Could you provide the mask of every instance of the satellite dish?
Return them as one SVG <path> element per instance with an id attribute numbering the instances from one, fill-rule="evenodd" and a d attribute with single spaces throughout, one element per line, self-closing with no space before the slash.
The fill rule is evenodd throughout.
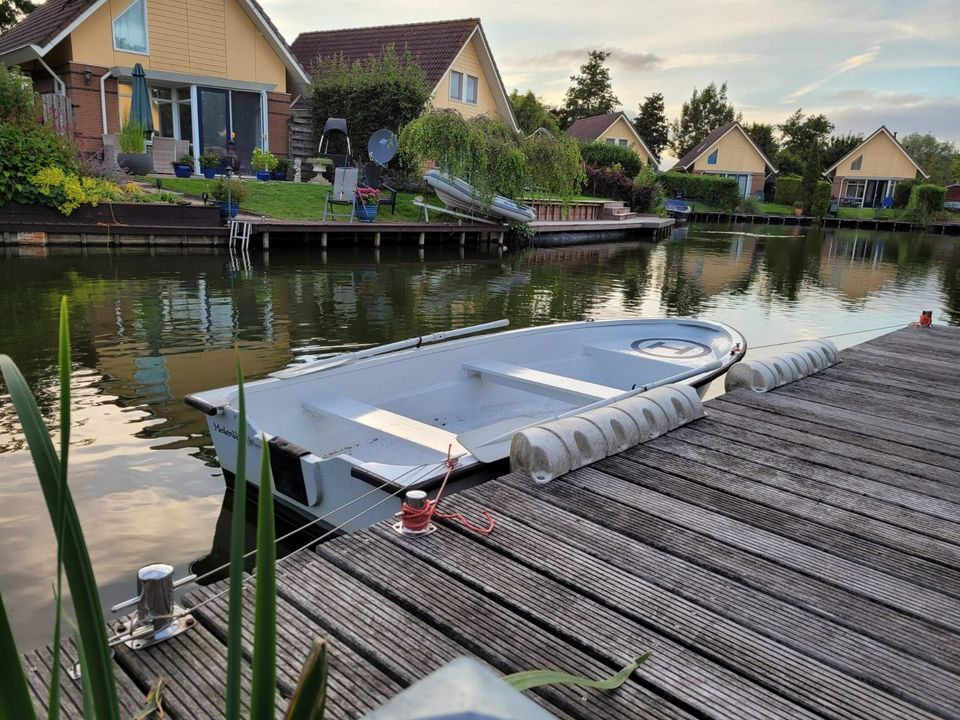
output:
<path id="1" fill-rule="evenodd" d="M 370 158 L 379 164 L 385 166 L 396 156 L 398 143 L 397 137 L 393 132 L 388 129 L 381 129 L 372 134 L 368 142 L 368 150 Z"/>

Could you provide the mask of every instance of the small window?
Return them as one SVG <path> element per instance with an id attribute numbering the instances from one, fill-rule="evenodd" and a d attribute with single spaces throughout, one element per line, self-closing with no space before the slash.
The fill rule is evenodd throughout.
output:
<path id="1" fill-rule="evenodd" d="M 461 100 L 463 97 L 463 73 L 456 71 L 451 71 L 450 82 L 450 98 L 456 100 Z"/>
<path id="2" fill-rule="evenodd" d="M 622 147 L 627 147 L 628 145 L 628 140 L 626 139 L 619 139 L 618 141 L 618 145 Z"/>
<path id="3" fill-rule="evenodd" d="M 718 155 L 719 149 L 716 149 L 709 155 L 707 160 L 707 164 L 712 165 L 716 165 L 718 160 Z"/>
<path id="4" fill-rule="evenodd" d="M 467 75 L 466 78 L 466 90 L 465 99 L 467 103 L 473 104 L 477 104 L 478 98 L 478 78 L 473 76 Z"/>
<path id="5" fill-rule="evenodd" d="M 614 138 L 607 138 L 605 141 L 606 144 L 611 145 L 616 145 L 618 141 Z"/>
<path id="6" fill-rule="evenodd" d="M 863 155 L 859 155 L 851 164 L 850 170 L 860 170 L 862 166 Z"/>
<path id="7" fill-rule="evenodd" d="M 146 0 L 136 0 L 130 5 L 113 20 L 113 40 L 115 50 L 144 54 L 148 53 L 147 23 L 146 14 Z"/>

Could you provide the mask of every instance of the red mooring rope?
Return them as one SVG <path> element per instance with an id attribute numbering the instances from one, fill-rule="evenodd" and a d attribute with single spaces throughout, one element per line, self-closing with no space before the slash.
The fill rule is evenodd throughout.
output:
<path id="1" fill-rule="evenodd" d="M 494 519 L 488 510 L 483 511 L 488 524 L 485 528 L 470 523 L 462 513 L 439 513 L 436 508 L 440 501 L 450 476 L 457 463 L 457 459 L 451 457 L 452 446 L 448 446 L 447 470 L 435 499 L 426 501 L 422 508 L 413 508 L 404 501 L 401 506 L 401 521 L 404 528 L 413 532 L 422 532 L 428 528 L 432 517 L 455 520 L 459 522 L 467 529 L 483 535 L 488 535 L 493 531 L 495 524 Z"/>

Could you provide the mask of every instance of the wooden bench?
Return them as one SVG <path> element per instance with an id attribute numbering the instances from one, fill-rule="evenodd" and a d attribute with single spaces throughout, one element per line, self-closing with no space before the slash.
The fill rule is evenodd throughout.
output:
<path id="1" fill-rule="evenodd" d="M 462 364 L 465 370 L 477 374 L 484 380 L 569 403 L 578 404 L 612 398 L 621 394 L 622 390 L 577 379 L 493 360 L 481 360 Z"/>
<path id="2" fill-rule="evenodd" d="M 346 396 L 331 394 L 322 394 L 312 396 L 303 402 L 304 409 L 312 413 L 343 420 L 358 426 L 445 454 L 452 444 L 452 454 L 457 455 L 467 452 L 457 441 L 457 435 L 451 432 L 387 410 L 373 406 Z"/>

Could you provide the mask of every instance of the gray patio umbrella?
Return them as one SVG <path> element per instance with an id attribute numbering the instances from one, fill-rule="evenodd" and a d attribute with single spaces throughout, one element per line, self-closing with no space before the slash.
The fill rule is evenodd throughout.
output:
<path id="1" fill-rule="evenodd" d="M 129 122 L 141 122 L 146 132 L 153 132 L 154 128 L 150 91 L 148 87 L 144 70 L 141 64 L 137 62 L 132 71 L 132 95 Z"/>

